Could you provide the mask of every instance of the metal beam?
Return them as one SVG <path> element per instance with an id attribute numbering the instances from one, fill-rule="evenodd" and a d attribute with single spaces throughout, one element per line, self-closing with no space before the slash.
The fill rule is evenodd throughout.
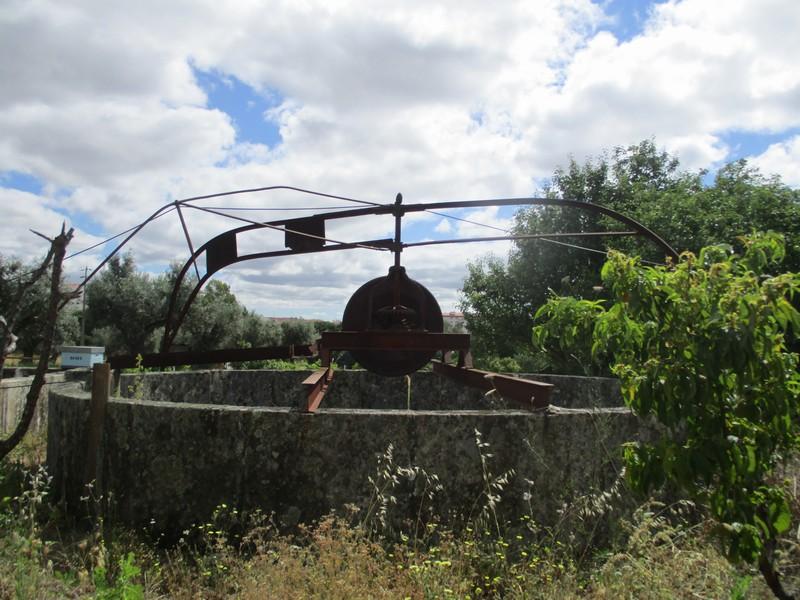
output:
<path id="1" fill-rule="evenodd" d="M 465 385 L 486 391 L 495 390 L 504 398 L 514 402 L 523 408 L 529 409 L 536 408 L 546 408 L 549 404 L 549 399 L 554 386 L 551 384 L 474 369 L 449 365 L 440 361 L 432 361 L 434 373 L 445 376 Z"/>
<path id="2" fill-rule="evenodd" d="M 470 338 L 469 334 L 455 334 L 433 333 L 414 331 L 369 330 L 354 332 L 322 332 L 321 337 L 321 346 L 328 350 L 397 350 L 420 351 L 456 350 L 469 350 Z"/>
<path id="3" fill-rule="evenodd" d="M 316 412 L 333 378 L 333 371 L 328 366 L 315 371 L 302 382 L 302 386 L 306 389 L 307 395 L 305 401 L 305 405 L 300 407 L 301 411 L 311 413 Z"/>
<path id="4" fill-rule="evenodd" d="M 525 408 L 544 408 L 548 406 L 551 393 L 554 385 L 521 378 L 497 374 L 492 374 L 487 376 L 499 394 L 504 397 L 515 401 L 521 406 Z"/>

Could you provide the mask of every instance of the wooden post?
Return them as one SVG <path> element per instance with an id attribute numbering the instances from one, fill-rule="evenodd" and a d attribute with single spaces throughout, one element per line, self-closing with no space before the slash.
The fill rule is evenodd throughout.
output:
<path id="1" fill-rule="evenodd" d="M 84 483 L 88 485 L 97 479 L 98 456 L 102 438 L 107 403 L 110 395 L 111 372 L 109 363 L 103 363 L 93 365 L 90 413 L 87 426 L 88 447 Z"/>

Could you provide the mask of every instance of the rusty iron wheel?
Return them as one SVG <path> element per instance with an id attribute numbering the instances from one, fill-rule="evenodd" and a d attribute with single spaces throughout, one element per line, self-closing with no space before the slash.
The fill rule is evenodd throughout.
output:
<path id="1" fill-rule="evenodd" d="M 387 276 L 376 278 L 362 285 L 351 297 L 346 306 L 342 320 L 342 331 L 412 331 L 438 333 L 443 332 L 443 317 L 437 301 L 427 288 L 407 276 L 404 267 L 391 267 Z M 352 355 L 361 366 L 374 373 L 386 376 L 400 376 L 412 373 L 426 365 L 436 352 L 385 349 L 378 351 L 352 350 Z"/>

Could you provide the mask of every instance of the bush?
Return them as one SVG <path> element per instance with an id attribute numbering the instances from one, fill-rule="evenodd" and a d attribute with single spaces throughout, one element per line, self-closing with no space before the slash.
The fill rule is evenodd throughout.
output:
<path id="1" fill-rule="evenodd" d="M 614 374 L 619 377 L 626 403 L 642 418 L 655 418 L 664 429 L 660 440 L 650 444 L 628 444 L 625 455 L 629 482 L 644 494 L 670 481 L 688 497 L 705 506 L 717 522 L 730 559 L 757 563 L 776 596 L 784 597 L 773 563 L 778 536 L 789 529 L 791 518 L 786 492 L 773 476 L 777 465 L 798 446 L 800 428 L 798 356 L 787 349 L 787 339 L 800 332 L 800 315 L 792 303 L 800 287 L 800 276 L 793 273 L 771 275 L 785 255 L 782 239 L 773 233 L 742 238 L 743 254 L 737 255 L 730 246 L 711 246 L 696 255 L 684 253 L 676 265 L 643 268 L 637 259 L 612 251 L 602 271 L 603 283 L 611 291 L 612 305 L 606 309 L 598 302 L 577 311 L 574 299 L 554 298 L 538 313 L 549 320 L 534 330 L 534 339 L 543 351 L 560 327 L 574 343 L 575 351 L 585 357 L 587 340 L 591 331 L 591 358 L 599 363 L 608 361 Z"/>

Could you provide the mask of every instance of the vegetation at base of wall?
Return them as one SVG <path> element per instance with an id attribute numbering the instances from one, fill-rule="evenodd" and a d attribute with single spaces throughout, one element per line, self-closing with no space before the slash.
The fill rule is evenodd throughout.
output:
<path id="1" fill-rule="evenodd" d="M 165 548 L 146 531 L 129 531 L 92 518 L 75 522 L 49 501 L 49 478 L 36 462 L 42 455 L 32 451 L 41 439 L 27 442 L 0 466 L 0 598 L 93 598 L 127 600 L 146 598 L 442 598 L 540 598 L 545 599 L 596 598 L 769 598 L 770 592 L 752 569 L 729 564 L 715 543 L 711 523 L 689 503 L 666 504 L 650 500 L 623 518 L 617 533 L 606 545 L 586 545 L 575 538 L 570 527 L 545 529 L 524 516 L 518 523 L 496 523 L 484 510 L 458 532 L 440 525 L 434 514 L 423 522 L 405 522 L 398 528 L 388 526 L 393 508 L 391 478 L 397 476 L 433 482 L 433 474 L 393 464 L 390 450 L 381 458 L 371 483 L 376 491 L 369 506 L 329 516 L 316 523 L 300 526 L 291 532 L 281 531 L 268 516 L 257 512 L 246 515 L 221 504 L 207 522 L 188 528 L 175 546 Z M 788 537 L 782 542 L 777 556 L 790 584 L 799 585 L 797 542 Z M 606 504 L 607 497 L 601 493 L 589 503 L 596 507 Z M 501 503 L 505 487 L 492 487 Z M 582 508 L 585 518 L 602 518 Z M 486 496 L 478 502 L 492 512 Z M 487 483 L 499 480 L 488 472 Z M 483 447 L 482 455 L 488 458 L 490 448 Z M 99 501 L 89 493 L 87 503 Z M 564 506 L 564 514 L 577 507 Z"/>
<path id="2" fill-rule="evenodd" d="M 5 367 L 7 369 L 11 368 L 24 367 L 31 369 L 35 368 L 39 360 L 39 354 L 34 354 L 29 356 L 25 356 L 19 353 L 7 355 L 4 369 Z M 48 368 L 51 369 L 60 369 L 61 367 L 59 361 L 50 361 Z"/>
<path id="3" fill-rule="evenodd" d="M 317 369 L 321 367 L 319 359 L 311 360 L 303 358 L 297 359 L 270 359 L 255 361 L 251 361 L 235 364 L 235 368 L 248 369 L 259 369 L 289 371 L 301 371 Z"/>

